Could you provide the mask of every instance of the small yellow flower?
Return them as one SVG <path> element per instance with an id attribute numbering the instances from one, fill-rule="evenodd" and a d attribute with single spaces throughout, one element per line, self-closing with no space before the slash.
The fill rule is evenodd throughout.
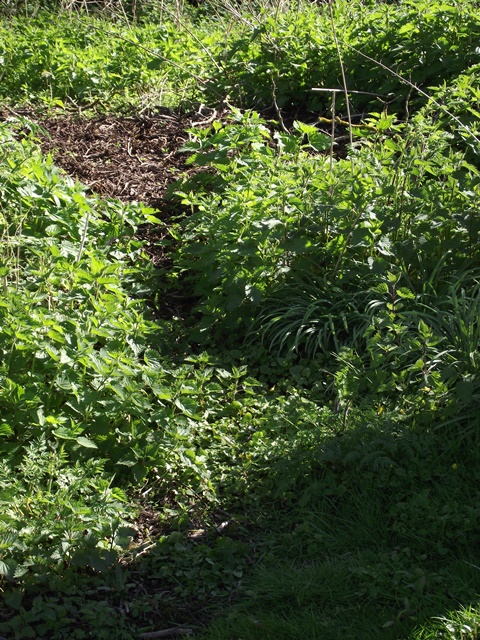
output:
<path id="1" fill-rule="evenodd" d="M 455 470 L 457 470 L 458 466 L 458 464 L 457 463 L 453 463 L 452 465 L 452 469 Z"/>

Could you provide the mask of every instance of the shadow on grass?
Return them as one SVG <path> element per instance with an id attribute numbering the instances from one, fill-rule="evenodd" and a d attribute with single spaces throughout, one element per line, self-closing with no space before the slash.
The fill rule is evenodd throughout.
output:
<path id="1" fill-rule="evenodd" d="M 359 412 L 351 417 L 350 427 L 334 436 L 336 417 L 325 412 L 316 425 L 301 423 L 293 410 L 289 435 L 283 439 L 278 424 L 276 437 L 271 437 L 263 461 L 251 466 L 248 487 L 257 515 L 259 562 L 245 582 L 242 596 L 230 612 L 219 615 L 201 639 L 215 640 L 317 638 L 393 639 L 441 637 L 431 618 L 450 617 L 455 610 L 477 604 L 480 591 L 480 569 L 477 558 L 480 539 L 479 470 L 474 441 L 466 435 L 410 427 L 395 419 Z M 457 638 L 476 637 L 474 628 L 470 637 L 465 630 Z"/>
<path id="2" fill-rule="evenodd" d="M 477 558 L 480 540 L 480 473 L 473 436 L 409 425 L 392 416 L 379 416 L 371 411 L 352 411 L 344 430 L 341 417 L 298 396 L 271 402 L 253 418 L 244 412 L 217 422 L 216 444 L 230 437 L 230 450 L 212 444 L 210 462 L 220 501 L 201 522 L 190 518 L 176 521 L 176 530 L 155 528 L 155 512 L 142 527 L 150 529 L 150 540 L 96 572 L 66 567 L 17 584 L 4 584 L 0 631 L 7 638 L 133 639 L 149 632 L 174 628 L 191 629 L 195 638 L 213 640 L 379 638 L 391 640 L 445 637 L 432 625 L 431 618 L 450 617 L 462 607 L 476 606 L 480 586 L 480 571 Z"/>

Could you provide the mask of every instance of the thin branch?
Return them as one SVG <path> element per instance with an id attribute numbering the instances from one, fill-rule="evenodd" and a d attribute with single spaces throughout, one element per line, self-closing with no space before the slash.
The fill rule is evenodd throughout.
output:
<path id="1" fill-rule="evenodd" d="M 350 126 L 349 130 L 350 138 L 350 145 L 353 146 L 353 135 L 351 127 L 352 122 L 351 117 L 349 98 L 347 87 L 346 76 L 341 52 L 337 36 L 335 23 L 333 11 L 333 0 L 329 4 L 330 15 L 331 19 L 333 36 L 341 70 L 344 91 L 346 102 L 347 114 L 347 118 Z M 351 160 L 352 175 L 353 177 L 354 173 L 353 156 Z"/>
<path id="2" fill-rule="evenodd" d="M 336 92 L 333 92 L 332 97 L 331 114 L 332 112 L 331 125 L 331 135 L 330 158 L 330 174 L 333 175 L 333 159 L 334 155 L 335 133 L 335 127 L 336 105 Z"/>
<path id="3" fill-rule="evenodd" d="M 277 102 L 276 89 L 276 84 L 272 77 L 273 100 L 273 102 L 279 121 L 280 125 L 282 129 L 285 133 L 290 133 L 285 125 L 281 112 Z"/>
<path id="4" fill-rule="evenodd" d="M 389 96 L 372 92 L 361 91 L 353 90 L 349 89 L 347 93 L 350 94 L 357 94 L 374 96 L 375 97 L 386 98 Z M 341 93 L 345 93 L 345 89 L 341 89 L 323 88 L 315 87 L 310 90 L 318 92 Z"/>

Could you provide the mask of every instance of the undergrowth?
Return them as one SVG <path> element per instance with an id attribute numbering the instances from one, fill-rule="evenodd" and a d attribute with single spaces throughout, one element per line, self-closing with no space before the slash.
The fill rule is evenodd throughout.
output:
<path id="1" fill-rule="evenodd" d="M 332 103 L 331 89 L 339 89 L 343 83 L 328 5 L 303 4 L 297 8 L 280 3 L 276 6 L 247 4 L 243 10 L 229 3 L 202 6 L 198 11 L 172 3 L 151 4 L 133 20 L 128 11 L 114 13 L 77 10 L 89 6 L 73 3 L 71 12 L 60 12 L 53 21 L 40 5 L 7 11 L 0 30 L 1 99 L 18 104 L 40 104 L 47 108 L 92 109 L 103 111 L 196 105 L 201 104 L 221 105 L 226 101 L 237 107 L 293 113 L 329 115 Z M 344 66 L 351 111 L 356 123 L 368 112 L 387 106 L 395 113 L 407 116 L 425 102 L 425 97 L 412 89 L 412 85 L 426 89 L 455 81 L 457 77 L 480 63 L 477 41 L 479 20 L 476 3 L 468 0 L 458 3 L 401 2 L 396 4 L 348 2 L 342 0 L 333 4 L 333 18 Z M 339 93 L 336 102 L 336 114 L 346 116 L 345 94 Z"/>
<path id="2" fill-rule="evenodd" d="M 470 639 L 478 636 L 479 426 L 479 311 L 478 6 L 466 1 L 458 3 L 335 2 L 332 6 L 201 6 L 198 10 L 167 4 L 128 3 L 112 15 L 78 10 L 51 15 L 41 3 L 7 4 L 0 28 L 0 98 L 8 118 L 0 123 L 0 450 L 0 517 L 1 635 L 18 638 L 134 638 L 170 627 L 206 640 L 261 638 Z M 196 170 L 171 186 L 169 196 L 189 213 L 167 223 L 150 208 L 92 196 L 39 152 L 37 127 L 19 115 L 25 107 L 76 113 L 200 105 L 224 114 L 191 131 L 182 151 Z M 154 269 L 136 233 L 145 224 L 162 225 L 171 245 L 169 269 Z M 160 320 L 150 313 L 152 299 L 160 308 L 167 293 L 180 290 L 196 304 L 187 319 Z"/>

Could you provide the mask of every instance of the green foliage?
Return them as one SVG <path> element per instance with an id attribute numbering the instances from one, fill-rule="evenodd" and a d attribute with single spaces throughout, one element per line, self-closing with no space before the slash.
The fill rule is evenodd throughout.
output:
<path id="1" fill-rule="evenodd" d="M 337 121 L 332 142 L 329 122 L 299 122 L 292 109 L 328 113 L 332 97 L 311 88 L 338 88 L 342 79 L 329 6 L 211 7 L 185 13 L 167 4 L 142 22 L 78 15 L 15 17 L 0 26 L 1 98 L 5 103 L 103 109 L 201 102 L 215 107 L 225 97 L 235 107 L 208 127 L 192 128 L 184 151 L 197 171 L 171 188 L 192 212 L 169 228 L 175 244 L 170 271 L 155 274 L 134 234 L 141 223 L 159 224 L 151 209 L 92 198 L 37 151 L 34 126 L 26 119 L 0 124 L 0 453 L 0 514 L 1 634 L 23 638 L 134 638 L 144 631 L 214 618 L 204 638 L 390 638 L 477 637 L 480 578 L 475 552 L 480 524 L 478 504 L 479 312 L 478 33 L 478 3 L 336 2 L 332 7 L 355 118 L 353 145 L 344 145 L 345 120 Z M 198 301 L 186 323 L 151 321 L 145 297 L 156 296 L 159 275 Z M 261 117 L 253 108 L 273 107 L 285 127 Z M 435 101 L 416 95 L 415 83 L 431 91 Z M 345 112 L 344 96 L 337 96 L 336 115 Z M 142 526 L 141 507 L 148 513 L 149 523 Z"/>
<path id="2" fill-rule="evenodd" d="M 180 274 L 186 273 L 195 294 L 203 297 L 202 308 L 211 318 L 207 325 L 219 318 L 226 319 L 230 326 L 234 326 L 245 306 L 254 305 L 260 301 L 268 284 L 288 272 L 296 253 L 304 251 L 311 243 L 305 238 L 297 247 L 295 230 L 308 219 L 309 211 L 301 211 L 300 190 L 307 190 L 314 178 L 313 167 L 306 163 L 296 168 L 291 161 L 300 154 L 300 145 L 296 136 L 279 136 L 280 149 L 287 145 L 292 149 L 285 152 L 288 161 L 284 161 L 283 154 L 270 145 L 271 136 L 264 122 L 254 113 L 243 116 L 237 111 L 231 124 L 214 126 L 214 135 L 206 138 L 205 132 L 199 131 L 199 142 L 186 146 L 184 150 L 196 150 L 191 160 L 201 166 L 212 166 L 218 173 L 215 192 L 210 190 L 206 173 L 206 189 L 192 191 L 199 178 L 193 177 L 193 186 L 188 182 L 182 185 L 180 195 L 183 202 L 197 209 L 174 233 L 181 243 L 176 260 Z"/>
<path id="3" fill-rule="evenodd" d="M 179 31 L 178 22 L 167 16 L 165 21 L 148 23 L 144 25 L 131 25 L 89 15 L 61 14 L 52 21 L 49 13 L 41 13 L 27 23 L 23 17 L 15 17 L 0 25 L 0 60 L 1 78 L 0 99 L 12 103 L 39 103 L 49 108 L 81 108 L 95 107 L 101 111 L 110 111 L 114 108 L 131 109 L 132 105 L 145 107 L 158 106 L 170 106 L 186 100 L 199 101 L 207 88 L 198 78 L 205 63 L 203 59 L 208 47 L 214 51 L 219 45 L 220 35 L 204 35 L 196 28 L 197 36 L 193 37 L 189 25 Z"/>
<path id="4" fill-rule="evenodd" d="M 194 293 L 203 298 L 200 309 L 216 319 L 225 319 L 232 325 L 241 313 L 248 318 L 249 310 L 271 292 L 278 291 L 267 305 L 266 320 L 275 313 L 270 307 L 289 297 L 289 287 L 298 289 L 297 279 L 314 277 L 326 294 L 329 286 L 341 288 L 344 297 L 368 291 L 376 278 L 394 268 L 404 273 L 414 290 L 422 287 L 445 255 L 442 278 L 464 267 L 465 262 L 477 260 L 477 228 L 472 205 L 478 194 L 478 171 L 449 146 L 450 136 L 420 115 L 410 127 L 393 127 L 389 136 L 382 134 L 383 116 L 371 117 L 371 141 L 352 151 L 351 159 L 334 162 L 324 155 L 312 153 L 311 140 L 303 140 L 305 125 L 297 124 L 298 134 L 271 134 L 257 114 L 242 116 L 236 114 L 232 123 L 214 125 L 214 132 L 194 131 L 199 140 L 186 146 L 185 150 L 195 151 L 191 161 L 214 170 L 215 178 L 209 173 L 199 175 L 182 185 L 180 194 L 184 203 L 193 207 L 193 214 L 179 225 L 175 235 L 181 242 L 177 258 L 178 270 L 192 282 Z M 304 286 L 306 300 L 316 286 L 312 285 Z M 280 306 L 278 315 L 283 316 L 285 309 Z"/>
<path id="5" fill-rule="evenodd" d="M 0 305 L 0 354 L 1 451 L 3 456 L 1 537 L 5 561 L 2 574 L 12 578 L 52 563 L 74 563 L 78 547 L 91 547 L 88 563 L 102 562 L 102 539 L 110 539 L 106 532 L 116 518 L 121 502 L 128 502 L 123 490 L 111 486 L 111 475 L 104 474 L 105 457 L 115 464 L 114 442 L 121 442 L 111 418 L 118 411 L 118 425 L 123 423 L 121 404 L 126 409 L 124 390 L 118 404 L 107 402 L 103 389 L 126 386 L 126 373 L 140 347 L 135 344 L 133 326 L 142 341 L 149 330 L 127 291 L 136 270 L 130 261 L 141 256 L 134 241 L 115 249 L 116 237 L 126 229 L 121 209 L 99 212 L 80 187 L 58 172 L 49 159 L 42 158 L 29 138 L 17 143 L 6 125 L 2 125 L 2 162 L 0 170 L 1 213 L 0 232 L 2 239 L 1 271 L 3 295 Z M 136 213 L 138 221 L 151 214 L 140 207 Z M 118 348 L 127 349 L 120 365 Z M 129 517 L 126 504 L 123 517 Z"/>
<path id="6" fill-rule="evenodd" d="M 447 640 L 457 640 L 459 639 L 472 640 L 478 637 L 480 619 L 476 607 L 470 606 L 465 608 L 451 612 L 447 615 L 441 617 L 426 629 L 421 631 L 419 637 L 422 640 L 432 640 L 435 638 L 443 638 Z"/>
<path id="7" fill-rule="evenodd" d="M 42 103 L 52 107 L 76 105 L 82 107 L 94 105 L 104 110 L 137 106 L 148 107 L 228 101 L 239 107 L 294 109 L 328 113 L 332 104 L 329 93 L 312 92 L 313 88 L 338 88 L 342 83 L 338 54 L 332 33 L 332 18 L 327 5 L 302 4 L 295 8 L 281 3 L 249 4 L 241 11 L 228 2 L 200 7 L 196 12 L 165 1 L 160 4 L 110 2 L 107 7 L 115 16 L 108 21 L 103 12 L 63 12 L 52 22 L 38 0 L 29 17 L 29 5 L 22 3 L 22 12 L 6 18 L 0 30 L 1 99 L 16 102 Z M 475 3 L 465 0 L 461 3 L 401 2 L 396 4 L 335 2 L 333 19 L 340 44 L 353 113 L 364 113 L 378 109 L 380 103 L 392 105 L 395 112 L 408 112 L 426 102 L 412 91 L 412 83 L 421 87 L 450 83 L 480 60 L 477 49 L 478 9 Z M 345 113 L 345 98 L 339 93 L 336 111 Z M 130 22 L 129 17 L 138 17 L 139 21 Z"/>
<path id="8" fill-rule="evenodd" d="M 395 111 L 403 110 L 411 100 L 411 89 L 396 76 L 374 62 L 379 62 L 412 83 L 424 87 L 452 80 L 467 67 L 479 62 L 475 35 L 478 31 L 477 5 L 471 2 L 458 3 L 404 2 L 386 4 L 340 1 L 333 4 L 334 22 L 346 71 L 347 88 L 360 93 L 350 96 L 353 114 L 368 111 L 381 100 L 394 106 Z M 301 11 L 295 7 L 271 8 L 256 11 L 250 16 L 236 16 L 243 24 L 242 32 L 232 38 L 223 56 L 226 72 L 215 79 L 236 104 L 258 108 L 277 105 L 283 109 L 302 108 L 317 111 L 328 111 L 331 100 L 328 94 L 313 94 L 312 87 L 337 88 L 342 85 L 338 54 L 333 36 L 332 21 L 328 5 L 301 4 Z M 337 107 L 345 113 L 345 100 L 341 97 Z M 414 102 L 418 102 L 418 96 L 413 95 Z"/>
<path id="9" fill-rule="evenodd" d="M 366 296 L 364 291 L 352 293 L 325 279 L 317 279 L 309 281 L 297 281 L 287 284 L 267 299 L 249 333 L 253 337 L 260 331 L 263 343 L 267 343 L 269 351 L 290 354 L 300 353 L 313 359 L 319 350 L 326 354 L 333 351 L 337 353 L 347 344 L 355 348 L 360 346 L 368 322 L 364 309 Z"/>
<path id="10" fill-rule="evenodd" d="M 7 125 L 2 125 L 2 162 L 0 170 L 2 256 L 1 269 L 3 296 L 0 305 L 0 364 L 1 449 L 4 460 L 4 505 L 15 499 L 0 520 L 8 554 L 3 574 L 13 575 L 16 566 L 35 567 L 37 562 L 73 562 L 76 543 L 85 548 L 90 530 L 102 540 L 104 527 L 117 515 L 119 500 L 128 502 L 124 492 L 110 483 L 141 481 L 150 472 L 162 479 L 166 492 L 185 474 L 189 484 L 208 494 L 209 480 L 201 456 L 189 443 L 190 433 L 205 416 L 204 397 L 225 404 L 224 386 L 230 387 L 230 373 L 219 374 L 220 383 L 205 397 L 204 388 L 216 375 L 212 368 L 204 375 L 194 373 L 195 364 L 171 368 L 161 365 L 159 327 L 145 318 L 142 301 L 135 296 L 139 272 L 147 280 L 149 266 L 133 233 L 138 223 L 155 220 L 151 211 L 140 205 L 126 207 L 114 202 L 100 203 L 86 197 L 82 187 L 57 171 L 49 158 L 43 159 L 29 137 L 16 142 Z M 82 550 L 82 562 L 96 562 Z M 18 544 L 9 541 L 12 530 L 17 532 Z M 39 557 L 31 562 L 23 556 L 27 552 Z M 45 522 L 55 523 L 59 526 L 45 530 Z M 232 374 L 237 383 L 244 373 Z M 32 518 L 32 526 L 25 526 L 26 517 Z M 120 511 L 128 518 L 128 505 Z"/>

